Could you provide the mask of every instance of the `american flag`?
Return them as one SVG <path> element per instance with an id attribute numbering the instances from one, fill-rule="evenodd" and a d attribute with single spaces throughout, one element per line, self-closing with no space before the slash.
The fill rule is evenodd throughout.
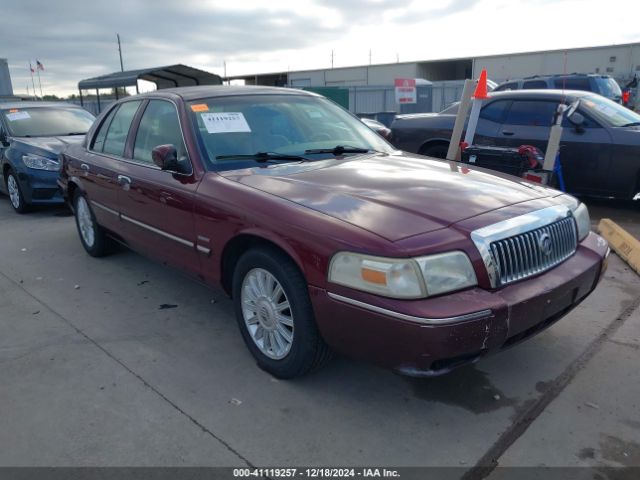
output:
<path id="1" fill-rule="evenodd" d="M 36 58 L 36 66 L 37 70 L 41 70 L 44 71 L 44 67 L 42 63 L 38 60 Z"/>

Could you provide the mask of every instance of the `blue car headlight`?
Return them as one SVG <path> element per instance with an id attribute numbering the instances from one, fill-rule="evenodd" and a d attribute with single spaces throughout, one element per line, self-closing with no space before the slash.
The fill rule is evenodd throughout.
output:
<path id="1" fill-rule="evenodd" d="M 57 171 L 60 169 L 60 165 L 58 161 L 37 155 L 33 154 L 26 154 L 22 156 L 23 162 L 27 167 L 32 169 L 52 171 Z"/>

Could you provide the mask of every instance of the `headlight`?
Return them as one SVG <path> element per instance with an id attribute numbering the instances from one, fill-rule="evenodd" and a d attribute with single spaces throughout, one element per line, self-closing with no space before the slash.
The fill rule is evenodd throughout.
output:
<path id="1" fill-rule="evenodd" d="M 41 170 L 54 171 L 58 171 L 60 167 L 58 161 L 37 155 L 33 154 L 27 154 L 22 156 L 22 159 L 25 165 L 29 168 Z"/>
<path id="2" fill-rule="evenodd" d="M 477 279 L 471 262 L 466 254 L 459 251 L 417 258 L 415 259 L 419 265 L 425 281 L 428 295 L 433 295 L 469 287 L 477 284 Z"/>
<path id="3" fill-rule="evenodd" d="M 469 258 L 462 252 L 453 252 L 410 259 L 397 259 L 371 256 L 346 252 L 340 252 L 333 257 L 329 269 L 329 281 L 356 289 L 393 298 L 414 299 L 456 290 L 478 284 Z"/>
<path id="4" fill-rule="evenodd" d="M 573 212 L 577 224 L 578 234 L 578 241 L 582 241 L 589 233 L 591 229 L 591 224 L 588 209 L 584 203 L 580 203 L 579 205 Z"/>
<path id="5" fill-rule="evenodd" d="M 557 197 L 560 202 L 566 205 L 571 209 L 577 225 L 578 241 L 582 241 L 587 236 L 591 229 L 590 217 L 586 205 L 570 195 L 564 194 Z"/>

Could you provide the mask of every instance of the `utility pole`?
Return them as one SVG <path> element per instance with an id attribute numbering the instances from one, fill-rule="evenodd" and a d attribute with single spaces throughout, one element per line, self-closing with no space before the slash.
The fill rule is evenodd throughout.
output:
<path id="1" fill-rule="evenodd" d="M 331 67 L 333 70 L 334 66 L 334 51 L 332 48 L 331 53 Z"/>
<path id="2" fill-rule="evenodd" d="M 227 78 L 227 75 L 226 60 L 223 61 L 224 73 L 224 78 L 228 86 L 229 82 Z"/>
<path id="3" fill-rule="evenodd" d="M 396 63 L 399 63 L 399 53 L 396 53 Z"/>
<path id="4" fill-rule="evenodd" d="M 369 49 L 369 65 L 373 64 L 372 63 L 372 51 L 373 50 Z"/>
<path id="5" fill-rule="evenodd" d="M 116 33 L 117 37 L 119 56 L 120 64 L 121 68 L 121 72 L 125 71 L 124 70 L 123 65 L 122 53 L 121 44 L 119 33 Z"/>

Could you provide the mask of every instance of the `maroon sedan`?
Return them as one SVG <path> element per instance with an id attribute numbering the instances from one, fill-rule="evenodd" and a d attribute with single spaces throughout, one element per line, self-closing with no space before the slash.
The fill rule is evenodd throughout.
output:
<path id="1" fill-rule="evenodd" d="M 318 95 L 290 89 L 216 86 L 167 90 L 126 98 L 113 105 L 98 118 L 82 145 L 72 146 L 63 153 L 60 186 L 74 211 L 81 242 L 91 256 L 105 255 L 114 239 L 226 290 L 233 299 L 241 334 L 260 367 L 278 377 L 291 379 L 324 364 L 333 349 L 413 376 L 433 376 L 510 346 L 543 330 L 575 307 L 595 288 L 605 267 L 609 246 L 592 231 L 586 207 L 572 197 L 519 179 L 399 152 L 348 112 Z"/>

